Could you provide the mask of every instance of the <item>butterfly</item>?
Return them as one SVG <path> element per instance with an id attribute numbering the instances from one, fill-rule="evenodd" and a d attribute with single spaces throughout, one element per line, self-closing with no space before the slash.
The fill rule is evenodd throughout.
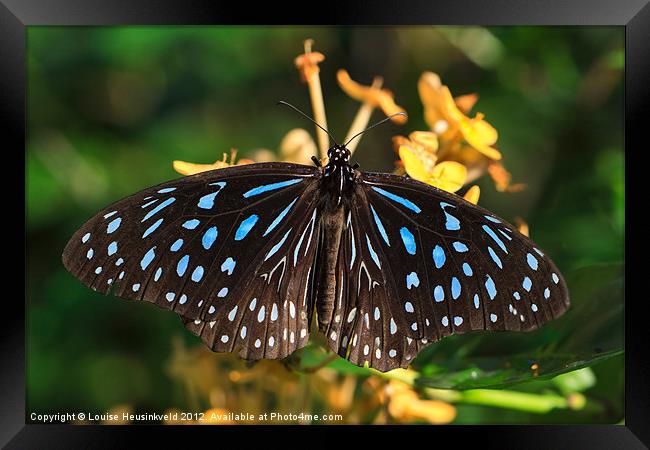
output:
<path id="1" fill-rule="evenodd" d="M 178 314 L 188 330 L 198 336 L 215 352 L 235 352 L 246 360 L 283 359 L 307 344 L 315 320 L 331 350 L 354 364 L 385 371 L 408 366 L 422 348 L 449 335 L 479 330 L 531 331 L 562 315 L 569 306 L 569 292 L 559 270 L 540 248 L 510 224 L 486 210 L 457 196 L 404 176 L 365 172 L 350 164 L 350 150 L 336 143 L 328 152 L 329 161 L 323 167 L 317 159 L 314 166 L 275 162 L 229 167 L 196 174 L 151 187 L 112 204 L 90 219 L 72 237 L 63 251 L 63 264 L 72 274 L 93 290 L 132 300 L 149 302 Z"/>

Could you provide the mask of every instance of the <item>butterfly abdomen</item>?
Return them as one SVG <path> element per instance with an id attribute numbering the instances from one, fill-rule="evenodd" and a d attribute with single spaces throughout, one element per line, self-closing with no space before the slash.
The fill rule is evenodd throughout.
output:
<path id="1" fill-rule="evenodd" d="M 331 321 L 337 289 L 336 265 L 344 226 L 345 211 L 343 207 L 336 208 L 326 208 L 321 219 L 321 235 L 320 240 L 319 255 L 317 263 L 319 289 L 316 295 L 316 307 L 318 316 L 319 328 L 324 331 Z"/>

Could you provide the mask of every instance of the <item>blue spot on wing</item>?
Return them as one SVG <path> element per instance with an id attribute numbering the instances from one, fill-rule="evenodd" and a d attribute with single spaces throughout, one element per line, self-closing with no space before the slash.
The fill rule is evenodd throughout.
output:
<path id="1" fill-rule="evenodd" d="M 412 272 L 406 276 L 406 286 L 409 290 L 413 287 L 418 287 L 420 283 L 419 277 L 418 277 L 417 273 L 413 272 Z"/>
<path id="2" fill-rule="evenodd" d="M 381 269 L 381 266 L 380 261 L 377 254 L 374 250 L 372 246 L 369 238 L 367 234 L 366 233 L 367 246 L 373 260 L 379 269 Z"/>
<path id="3" fill-rule="evenodd" d="M 152 233 L 162 224 L 163 220 L 164 219 L 160 218 L 144 232 L 142 237 L 143 239 L 145 238 Z"/>
<path id="4" fill-rule="evenodd" d="M 468 247 L 463 243 L 457 241 L 453 243 L 453 246 L 456 251 L 461 253 L 466 252 L 468 251 Z"/>
<path id="5" fill-rule="evenodd" d="M 147 252 L 142 259 L 140 263 L 142 270 L 145 270 L 154 258 L 155 256 L 155 246 L 150 249 Z"/>
<path id="6" fill-rule="evenodd" d="M 527 262 L 531 269 L 536 270 L 538 269 L 538 260 L 530 253 L 528 253 L 527 256 Z"/>
<path id="7" fill-rule="evenodd" d="M 442 286 L 439 285 L 435 287 L 434 292 L 434 298 L 436 302 L 440 302 L 444 301 L 444 290 Z"/>
<path id="8" fill-rule="evenodd" d="M 198 203 L 198 207 L 204 209 L 210 209 L 214 207 L 214 202 L 217 195 L 223 188 L 227 184 L 224 182 L 216 182 L 214 183 L 210 183 L 209 186 L 219 186 L 219 190 L 205 195 L 201 197 Z"/>
<path id="9" fill-rule="evenodd" d="M 159 199 L 154 199 L 150 201 L 149 201 L 140 207 L 143 209 L 146 208 L 151 205 L 159 201 Z"/>
<path id="10" fill-rule="evenodd" d="M 217 191 L 203 196 L 199 199 L 198 206 L 200 208 L 205 209 L 209 209 L 213 208 L 216 195 L 221 191 Z"/>
<path id="11" fill-rule="evenodd" d="M 451 287 L 452 297 L 455 301 L 460 295 L 461 291 L 461 285 L 459 281 L 456 277 L 452 277 Z"/>
<path id="12" fill-rule="evenodd" d="M 173 252 L 175 252 L 179 250 L 183 244 L 184 240 L 179 238 L 171 245 L 170 250 Z"/>
<path id="13" fill-rule="evenodd" d="M 455 206 L 448 203 L 442 202 L 441 201 L 440 205 L 446 217 L 446 221 L 445 225 L 446 229 L 451 231 L 455 231 L 460 229 L 460 223 L 458 219 L 454 216 L 447 212 L 445 208 L 449 207 L 453 207 Z"/>
<path id="14" fill-rule="evenodd" d="M 487 274 L 487 279 L 485 282 L 485 286 L 487 291 L 491 301 L 494 299 L 496 295 L 496 288 L 494 282 L 491 277 Z"/>
<path id="15" fill-rule="evenodd" d="M 405 226 L 400 229 L 400 234 L 405 248 L 408 253 L 415 256 L 416 250 L 416 243 L 413 234 Z"/>
<path id="16" fill-rule="evenodd" d="M 189 263 L 189 255 L 184 255 L 179 261 L 177 265 L 177 269 L 176 269 L 178 276 L 182 276 L 186 273 L 187 267 Z"/>
<path id="17" fill-rule="evenodd" d="M 389 247 L 390 243 L 385 229 L 373 206 L 371 204 L 371 209 L 373 216 L 374 220 L 381 235 L 384 240 Z"/>
<path id="18" fill-rule="evenodd" d="M 500 259 L 496 254 L 493 249 L 489 246 L 488 247 L 488 251 L 490 256 L 495 263 L 496 263 L 498 267 L 502 269 L 503 268 L 502 263 Z"/>
<path id="19" fill-rule="evenodd" d="M 107 233 L 110 234 L 114 232 L 114 231 L 118 229 L 121 223 L 121 218 L 118 217 L 110 222 L 107 227 Z"/>
<path id="20" fill-rule="evenodd" d="M 235 240 L 238 241 L 243 240 L 254 226 L 257 222 L 259 218 L 257 215 L 253 214 L 242 221 L 237 230 L 235 234 Z"/>
<path id="21" fill-rule="evenodd" d="M 144 218 L 140 221 L 143 222 L 147 220 L 154 215 L 161 211 L 161 210 L 175 202 L 175 198 L 174 197 L 170 197 L 158 205 L 146 214 Z"/>
<path id="22" fill-rule="evenodd" d="M 191 276 L 192 281 L 197 282 L 199 282 L 203 276 L 204 272 L 204 268 L 201 266 L 197 266 L 193 272 Z"/>
<path id="23" fill-rule="evenodd" d="M 252 189 L 243 194 L 243 197 L 247 198 L 261 194 L 270 191 L 282 188 L 293 185 L 302 181 L 302 178 L 293 179 L 281 182 L 271 183 L 273 184 L 262 185 Z"/>
<path id="24" fill-rule="evenodd" d="M 438 269 L 442 268 L 445 263 L 446 259 L 445 253 L 443 249 L 443 248 L 438 245 L 436 245 L 432 253 L 433 258 L 436 268 Z"/>
<path id="25" fill-rule="evenodd" d="M 284 243 L 292 229 L 289 229 L 285 234 L 283 238 L 274 246 L 271 249 L 265 257 L 264 261 L 268 260 L 268 259 L 276 253 Z"/>
<path id="26" fill-rule="evenodd" d="M 372 189 L 384 196 L 408 208 L 416 213 L 420 213 L 421 209 L 411 201 L 402 197 L 387 191 L 379 187 L 373 186 Z"/>
<path id="27" fill-rule="evenodd" d="M 200 223 L 200 221 L 196 219 L 192 219 L 187 221 L 182 224 L 182 227 L 186 229 L 195 229 Z"/>
<path id="28" fill-rule="evenodd" d="M 265 236 L 269 234 L 283 219 L 288 213 L 292 207 L 296 202 L 299 198 L 296 198 L 278 215 L 264 233 L 263 236 Z"/>
<path id="29" fill-rule="evenodd" d="M 224 272 L 228 271 L 228 275 L 232 274 L 236 265 L 236 261 L 231 257 L 229 257 L 222 263 L 221 267 L 221 271 Z"/>
<path id="30" fill-rule="evenodd" d="M 204 249 L 209 250 L 214 243 L 218 235 L 218 231 L 216 226 L 214 226 L 205 231 L 205 232 L 202 238 L 202 245 Z"/>
<path id="31" fill-rule="evenodd" d="M 485 232 L 494 240 L 505 253 L 508 253 L 507 249 L 505 245 L 501 239 L 497 236 L 491 228 L 486 225 L 481 226 Z"/>

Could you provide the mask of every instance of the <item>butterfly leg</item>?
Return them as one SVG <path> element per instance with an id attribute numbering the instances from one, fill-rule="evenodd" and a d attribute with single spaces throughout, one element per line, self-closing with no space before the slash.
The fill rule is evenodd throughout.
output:
<path id="1" fill-rule="evenodd" d="M 317 167 L 322 167 L 321 162 L 316 156 L 312 156 L 311 159 Z"/>

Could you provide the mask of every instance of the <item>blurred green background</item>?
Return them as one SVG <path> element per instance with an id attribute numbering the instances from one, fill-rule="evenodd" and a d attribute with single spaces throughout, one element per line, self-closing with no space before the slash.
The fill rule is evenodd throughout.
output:
<path id="1" fill-rule="evenodd" d="M 478 109 L 499 132 L 498 146 L 515 182 L 527 183 L 527 190 L 517 194 L 498 193 L 489 179 L 481 178 L 481 205 L 510 221 L 521 216 L 530 224 L 531 237 L 552 256 L 569 281 L 575 311 L 567 319 L 533 334 L 488 336 L 480 334 L 450 338 L 429 347 L 413 365 L 421 376 L 414 386 L 419 398 L 434 398 L 454 405 L 454 423 L 615 422 L 623 421 L 622 295 L 624 222 L 623 95 L 624 31 L 622 27 L 413 27 L 403 28 L 223 27 L 29 27 L 28 32 L 27 271 L 27 409 L 34 412 L 105 411 L 117 408 L 145 412 L 175 409 L 187 411 L 281 408 L 295 412 L 342 411 L 346 421 L 380 423 L 395 420 L 380 395 L 387 379 L 338 361 L 316 374 L 305 374 L 298 366 L 319 361 L 318 343 L 302 352 L 297 368 L 267 361 L 262 366 L 277 376 L 277 382 L 255 379 L 260 366 L 251 368 L 229 357 L 204 351 L 198 339 L 188 334 L 176 316 L 153 307 L 99 295 L 81 285 L 62 267 L 60 253 L 73 232 L 100 208 L 128 194 L 178 176 L 170 166 L 173 159 L 211 164 L 234 146 L 244 158 L 261 148 L 276 150 L 286 132 L 295 127 L 313 128 L 297 115 L 274 105 L 281 98 L 310 112 L 308 92 L 293 64 L 305 38 L 315 38 L 314 49 L 327 55 L 320 72 L 330 130 L 342 138 L 359 106 L 336 86 L 336 69 L 345 68 L 355 80 L 368 85 L 377 74 L 410 116 L 406 126 L 386 125 L 364 136 L 354 156 L 365 170 L 393 171 L 395 158 L 390 137 L 426 129 L 416 83 L 423 70 L 436 71 L 454 95 L 479 93 Z M 540 398 L 556 406 L 543 411 L 529 411 Z M 337 389 L 352 393 L 345 403 L 335 401 Z M 486 397 L 480 386 L 498 394 L 494 403 Z M 532 395 L 513 402 L 504 393 Z M 579 368 L 583 369 L 553 378 L 556 374 Z"/>

